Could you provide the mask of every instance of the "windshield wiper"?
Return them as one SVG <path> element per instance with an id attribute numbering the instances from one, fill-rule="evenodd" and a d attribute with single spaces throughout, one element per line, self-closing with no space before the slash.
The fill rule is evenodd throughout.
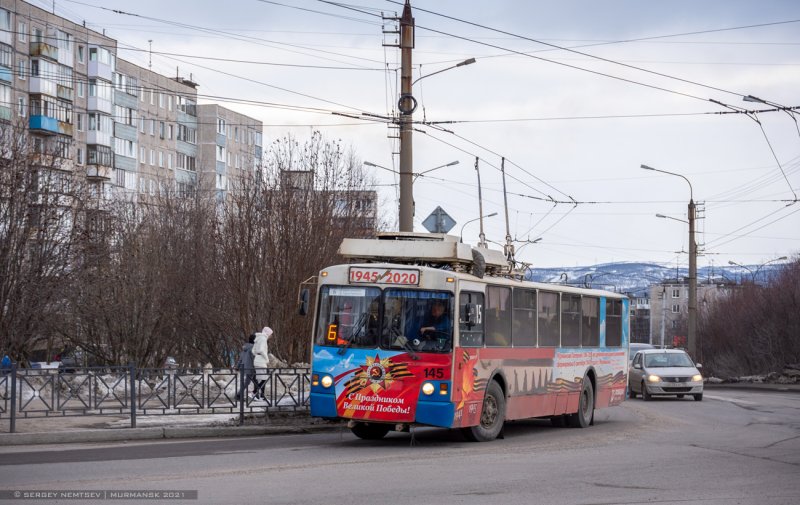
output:
<path id="1" fill-rule="evenodd" d="M 367 319 L 367 313 L 362 313 L 357 321 L 355 325 L 353 325 L 351 334 L 349 339 L 346 344 L 342 344 L 337 352 L 340 356 L 344 354 L 348 348 L 350 348 L 353 342 L 361 331 L 363 330 Z"/>

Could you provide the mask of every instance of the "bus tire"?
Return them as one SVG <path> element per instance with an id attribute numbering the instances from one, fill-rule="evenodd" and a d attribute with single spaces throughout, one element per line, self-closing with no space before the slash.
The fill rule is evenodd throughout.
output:
<path id="1" fill-rule="evenodd" d="M 390 430 L 390 426 L 387 424 L 371 423 L 366 423 L 360 422 L 351 428 L 352 433 L 359 438 L 366 440 L 377 440 L 382 439 Z"/>
<path id="2" fill-rule="evenodd" d="M 568 415 L 567 420 L 570 427 L 579 428 L 585 428 L 592 424 L 594 411 L 594 394 L 591 380 L 587 377 L 584 377 L 583 385 L 579 399 L 578 412 Z"/>
<path id="3" fill-rule="evenodd" d="M 480 423 L 476 426 L 469 427 L 463 429 L 463 433 L 468 440 L 478 442 L 491 441 L 498 437 L 503 427 L 505 419 L 505 397 L 501 387 L 496 381 L 492 381 L 487 388 L 483 403 L 483 407 L 481 412 Z"/>

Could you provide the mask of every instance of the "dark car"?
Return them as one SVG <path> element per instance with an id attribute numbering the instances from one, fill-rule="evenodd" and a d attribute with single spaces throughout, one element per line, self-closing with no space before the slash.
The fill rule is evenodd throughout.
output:
<path id="1" fill-rule="evenodd" d="M 57 357 L 61 362 L 61 369 L 65 371 L 73 371 L 77 368 L 94 367 L 103 365 L 101 358 L 92 352 L 79 347 L 74 347 L 63 350 Z"/>

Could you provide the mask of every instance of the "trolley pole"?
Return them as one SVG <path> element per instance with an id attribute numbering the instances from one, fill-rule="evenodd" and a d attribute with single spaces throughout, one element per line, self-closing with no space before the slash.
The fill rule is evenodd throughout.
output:
<path id="1" fill-rule="evenodd" d="M 398 106 L 400 112 L 399 123 L 400 155 L 400 173 L 399 190 L 400 194 L 399 211 L 399 232 L 413 232 L 414 201 L 413 196 L 413 167 L 412 126 L 413 114 L 416 104 L 412 94 L 412 50 L 414 46 L 414 19 L 411 12 L 410 0 L 406 0 L 400 22 L 401 74 L 401 93 Z"/>

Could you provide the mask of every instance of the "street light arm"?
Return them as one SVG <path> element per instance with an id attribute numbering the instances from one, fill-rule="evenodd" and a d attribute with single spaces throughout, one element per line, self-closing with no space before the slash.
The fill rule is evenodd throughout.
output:
<path id="1" fill-rule="evenodd" d="M 654 168 L 644 164 L 641 164 L 640 167 L 646 170 L 654 171 L 670 175 L 677 176 L 682 178 L 686 181 L 690 188 L 690 200 L 693 201 L 693 189 L 691 183 L 688 178 L 680 174 L 659 169 Z"/>
<path id="2" fill-rule="evenodd" d="M 476 59 L 474 57 L 463 61 L 457 64 L 426 75 L 420 77 L 415 80 L 411 83 L 412 86 L 419 81 L 425 78 L 444 72 L 448 70 L 463 66 L 465 66 L 476 62 Z"/>
<path id="3" fill-rule="evenodd" d="M 452 166 L 459 164 L 459 160 L 455 160 L 446 164 L 435 167 L 415 174 L 417 176 L 442 168 Z"/>
<path id="4" fill-rule="evenodd" d="M 656 217 L 660 218 L 669 219 L 681 222 L 687 224 L 688 224 L 688 221 L 677 218 L 671 216 L 660 214 L 656 214 Z"/>
<path id="5" fill-rule="evenodd" d="M 463 242 L 463 231 L 467 224 L 477 221 L 483 218 L 493 217 L 497 215 L 497 212 L 493 212 L 493 213 L 475 218 L 467 221 L 462 226 L 460 233 L 460 242 Z"/>

